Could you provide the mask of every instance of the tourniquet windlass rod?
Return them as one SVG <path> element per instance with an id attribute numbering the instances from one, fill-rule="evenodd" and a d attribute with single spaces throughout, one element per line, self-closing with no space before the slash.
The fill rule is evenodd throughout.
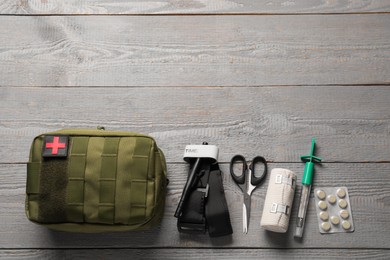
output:
<path id="1" fill-rule="evenodd" d="M 197 158 L 191 171 L 188 177 L 188 179 L 183 190 L 182 195 L 176 210 L 174 215 L 177 219 L 179 217 L 182 211 L 184 204 L 187 200 L 190 193 L 190 189 L 193 187 L 193 183 L 200 164 L 201 158 Z"/>
<path id="2" fill-rule="evenodd" d="M 302 185 L 300 201 L 298 213 L 297 222 L 296 228 L 294 236 L 300 238 L 303 236 L 303 232 L 305 223 L 308 206 L 311 187 L 314 171 L 314 162 L 321 162 L 322 159 L 314 156 L 315 143 L 315 139 L 313 137 L 312 142 L 310 155 L 306 156 L 301 156 L 302 161 L 306 162 L 302 179 Z"/>

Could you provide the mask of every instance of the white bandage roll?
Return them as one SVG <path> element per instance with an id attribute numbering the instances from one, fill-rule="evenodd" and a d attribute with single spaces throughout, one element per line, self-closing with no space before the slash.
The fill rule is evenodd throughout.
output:
<path id="1" fill-rule="evenodd" d="M 263 212 L 261 222 L 261 227 L 267 230 L 280 233 L 284 233 L 288 230 L 289 220 L 291 213 L 291 209 L 294 197 L 295 188 L 296 184 L 296 177 L 295 173 L 290 170 L 280 168 L 276 168 L 271 171 L 269 183 L 264 204 Z"/>

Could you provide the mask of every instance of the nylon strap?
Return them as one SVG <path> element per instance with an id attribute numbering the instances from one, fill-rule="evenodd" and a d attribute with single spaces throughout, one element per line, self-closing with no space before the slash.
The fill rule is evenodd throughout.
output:
<path id="1" fill-rule="evenodd" d="M 105 140 L 102 157 L 102 163 L 100 179 L 100 189 L 99 212 L 99 219 L 101 223 L 110 224 L 114 224 L 114 217 L 115 209 L 114 211 L 116 178 L 117 168 L 117 156 L 120 137 L 106 137 Z"/>
<path id="2" fill-rule="evenodd" d="M 192 191 L 183 208 L 181 216 L 178 219 L 178 228 L 179 232 L 192 233 L 204 233 L 207 229 L 210 237 L 214 237 L 228 235 L 233 233 L 229 213 L 223 188 L 221 172 L 217 163 L 213 164 L 206 163 L 201 165 Z"/>
<path id="3" fill-rule="evenodd" d="M 73 137 L 71 140 L 71 150 L 69 158 L 68 173 L 67 198 L 66 197 L 67 205 L 66 210 L 67 214 L 67 218 L 69 222 L 84 222 L 84 216 L 83 212 L 84 208 L 84 183 L 86 160 L 86 155 L 88 147 L 89 137 Z"/>
<path id="4" fill-rule="evenodd" d="M 151 140 L 146 138 L 138 138 L 136 141 L 136 145 L 134 150 L 133 161 L 134 162 L 133 166 L 135 170 L 131 172 L 131 190 L 130 194 L 131 202 L 131 209 L 130 216 L 128 222 L 129 224 L 138 223 L 145 221 L 146 203 L 147 185 L 148 175 L 149 161 L 151 150 Z"/>
<path id="5" fill-rule="evenodd" d="M 31 162 L 27 164 L 27 173 L 28 171 L 27 179 L 26 192 L 28 195 L 33 194 L 38 194 L 39 192 L 39 184 L 40 180 L 39 178 L 40 173 L 41 163 L 37 162 Z"/>
<path id="6" fill-rule="evenodd" d="M 131 189 L 129 189 L 131 182 L 131 174 L 134 170 L 134 159 L 133 157 L 136 144 L 136 138 L 121 138 L 121 139 L 118 145 L 118 151 L 119 151 L 117 159 L 117 171 L 115 193 L 115 212 L 114 214 L 115 218 L 114 220 L 115 224 L 126 224 L 127 226 L 130 217 L 131 207 L 129 200 L 131 201 Z"/>
<path id="7" fill-rule="evenodd" d="M 99 223 L 98 212 L 100 189 L 99 175 L 94 173 L 101 171 L 102 155 L 104 144 L 105 142 L 104 137 L 89 137 L 88 151 L 86 157 L 85 175 L 84 190 L 84 217 L 86 222 L 91 223 Z"/>
<path id="8" fill-rule="evenodd" d="M 228 235 L 233 233 L 228 209 L 223 187 L 222 180 L 221 172 L 218 167 L 210 172 L 209 183 L 210 188 L 209 193 L 209 199 L 206 205 L 206 219 L 207 219 L 209 235 L 213 237 L 220 236 Z"/>
<path id="9" fill-rule="evenodd" d="M 43 142 L 43 138 L 42 136 L 35 138 L 31 149 L 30 158 L 30 162 L 33 164 L 39 163 L 39 170 L 37 166 L 28 166 L 28 174 L 30 173 L 29 170 L 32 170 L 33 173 L 32 176 L 27 176 L 27 180 L 26 191 L 28 198 L 28 202 L 27 206 L 28 206 L 29 217 L 32 219 L 37 221 L 39 216 L 39 186 L 40 178 L 39 174 L 41 165 L 41 161 L 42 159 L 41 154 Z M 35 193 L 36 189 L 38 189 L 38 193 Z M 37 172 L 38 169 L 38 174 Z"/>

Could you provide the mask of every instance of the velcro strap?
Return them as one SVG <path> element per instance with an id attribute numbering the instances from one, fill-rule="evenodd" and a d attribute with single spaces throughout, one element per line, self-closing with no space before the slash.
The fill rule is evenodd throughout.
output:
<path id="1" fill-rule="evenodd" d="M 224 192 L 222 180 L 221 172 L 218 168 L 210 172 L 209 181 L 210 188 L 209 193 L 209 197 L 206 206 L 206 213 L 205 211 L 208 227 L 209 236 L 214 237 L 228 235 L 233 233 L 231 224 L 230 217 Z"/>
<path id="2" fill-rule="evenodd" d="M 286 205 L 279 204 L 275 203 L 273 203 L 270 211 L 272 213 L 282 213 L 287 215 L 288 213 L 288 208 L 290 208 Z"/>
<path id="3" fill-rule="evenodd" d="M 282 183 L 292 186 L 294 185 L 294 181 L 296 181 L 292 178 L 288 177 L 278 174 L 279 175 L 276 175 L 275 183 L 278 184 L 282 184 Z"/>

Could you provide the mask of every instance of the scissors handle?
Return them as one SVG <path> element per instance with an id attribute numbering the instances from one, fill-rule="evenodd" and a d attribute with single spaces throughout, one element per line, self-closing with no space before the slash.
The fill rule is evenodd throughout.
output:
<path id="1" fill-rule="evenodd" d="M 254 157 L 252 162 L 249 166 L 249 168 L 251 172 L 251 184 L 255 186 L 259 185 L 267 175 L 267 163 L 264 157 L 260 156 L 255 156 L 257 157 Z M 261 176 L 260 177 L 256 177 L 255 174 L 255 165 L 258 163 L 262 163 L 264 166 L 264 170 Z"/>
<path id="2" fill-rule="evenodd" d="M 230 162 L 230 173 L 234 181 L 238 184 L 244 184 L 245 182 L 245 174 L 248 168 L 248 166 L 245 159 L 242 155 L 236 155 L 234 156 L 233 156 Z M 237 175 L 234 171 L 233 167 L 235 163 L 240 162 L 241 162 L 242 164 L 242 173 L 239 175 Z"/>

